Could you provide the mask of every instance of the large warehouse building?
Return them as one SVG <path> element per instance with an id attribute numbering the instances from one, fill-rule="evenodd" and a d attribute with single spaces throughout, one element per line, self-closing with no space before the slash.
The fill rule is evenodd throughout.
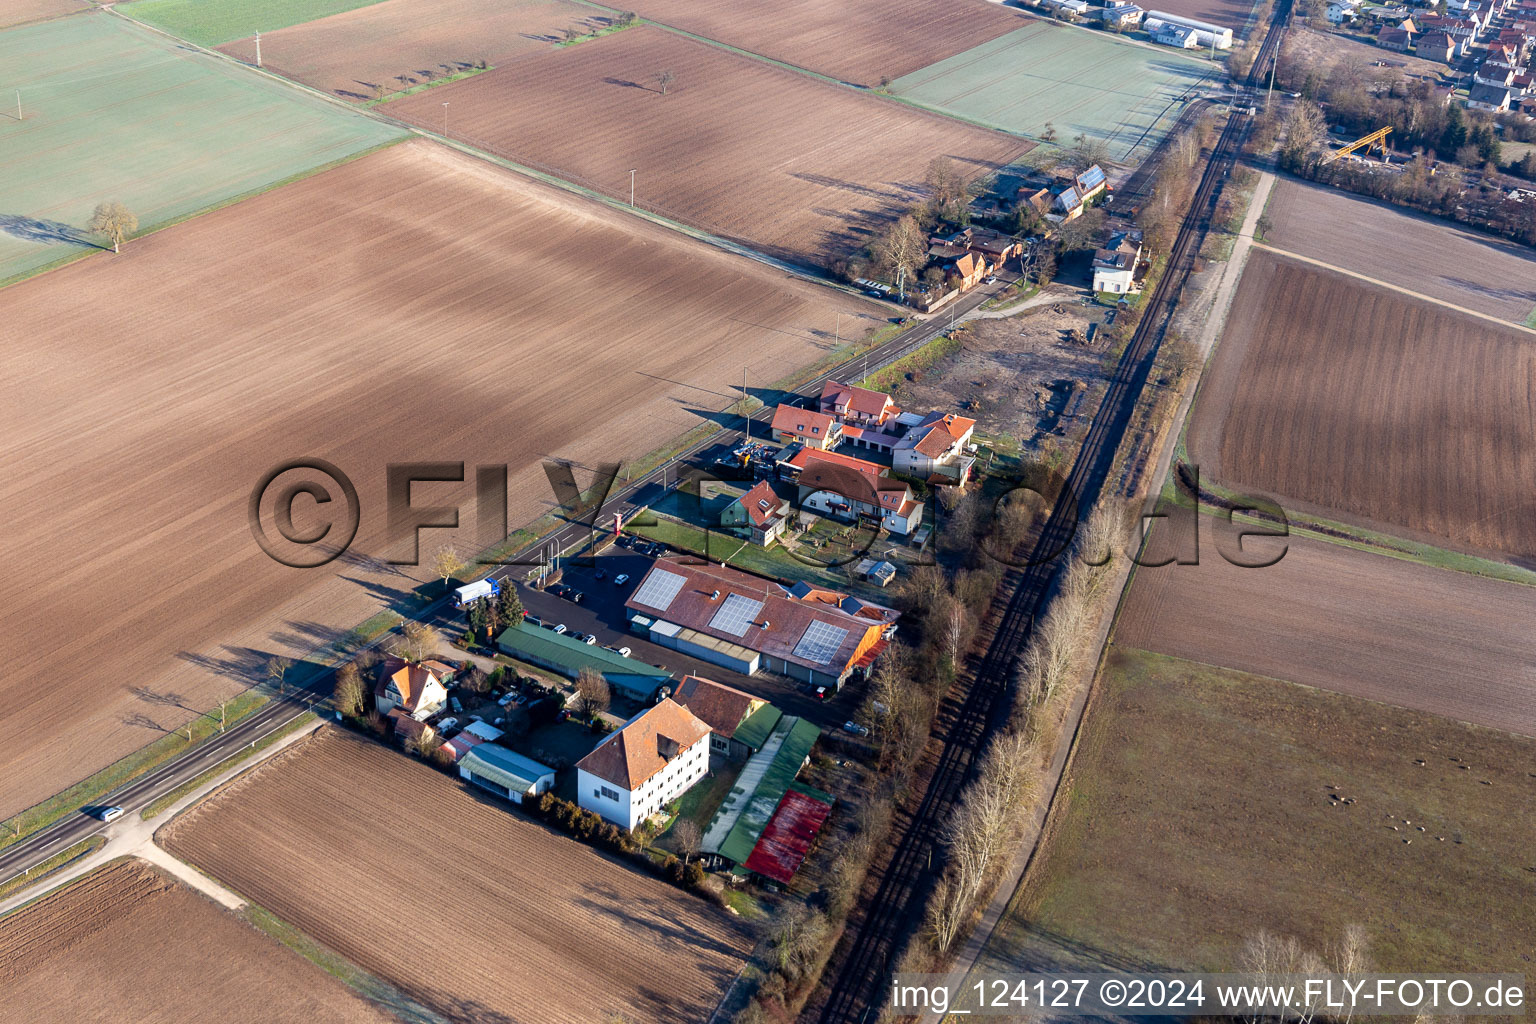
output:
<path id="1" fill-rule="evenodd" d="M 798 584 L 791 588 L 722 565 L 656 561 L 625 604 L 631 629 L 658 644 L 749 676 L 762 669 L 819 685 L 839 686 L 855 668 L 866 666 L 880 650 L 898 615 L 894 610 L 830 590 Z"/>
<path id="2" fill-rule="evenodd" d="M 1143 27 L 1155 41 L 1163 42 L 1161 35 L 1165 33 L 1183 34 L 1180 30 L 1187 30 L 1193 34 L 1193 41 L 1198 48 L 1230 49 L 1233 44 L 1233 29 L 1214 24 L 1156 11 L 1148 11 L 1143 22 Z"/>

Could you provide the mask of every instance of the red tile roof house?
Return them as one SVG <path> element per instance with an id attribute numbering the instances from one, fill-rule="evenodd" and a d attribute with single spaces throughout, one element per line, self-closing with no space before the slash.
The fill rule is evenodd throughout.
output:
<path id="1" fill-rule="evenodd" d="M 836 446 L 841 436 L 840 424 L 834 417 L 815 410 L 807 410 L 792 405 L 780 404 L 776 408 L 771 428 L 773 439 L 784 444 L 799 441 L 811 447 L 825 450 Z"/>
<path id="2" fill-rule="evenodd" d="M 790 503 L 776 493 L 769 481 L 765 478 L 722 510 L 719 521 L 723 529 L 748 537 L 755 544 L 766 547 L 775 542 L 783 533 L 789 520 Z"/>
<path id="3" fill-rule="evenodd" d="M 1433 31 L 1427 33 L 1418 40 L 1415 49 L 1416 55 L 1422 58 L 1443 63 L 1448 63 L 1454 55 L 1456 49 L 1455 42 L 1449 35 L 1442 31 Z"/>
<path id="4" fill-rule="evenodd" d="M 696 675 L 687 675 L 679 684 L 672 698 L 702 720 L 711 729 L 710 746 L 712 755 L 729 760 L 742 760 L 761 749 L 768 735 L 783 715 L 768 701 L 739 689 Z"/>
<path id="5" fill-rule="evenodd" d="M 375 691 L 375 705 L 380 714 L 387 715 L 398 707 L 407 716 L 419 722 L 443 710 L 447 703 L 446 682 L 450 681 L 454 673 L 452 667 L 437 661 L 410 663 L 398 657 L 389 657 L 381 664 Z"/>
<path id="6" fill-rule="evenodd" d="M 964 484 L 975 459 L 966 453 L 974 432 L 975 420 L 954 415 L 934 412 L 925 417 L 919 424 L 909 429 L 892 451 L 893 467 L 895 471 L 919 480 L 938 480 Z"/>
<path id="7" fill-rule="evenodd" d="M 669 697 L 664 699 L 633 717 L 577 763 L 578 805 L 625 829 L 632 829 L 688 790 L 709 772 L 709 726 Z"/>
<path id="8" fill-rule="evenodd" d="M 805 448 L 781 466 L 790 473 L 798 489 L 800 507 L 836 518 L 851 520 L 862 518 L 878 520 L 880 527 L 900 536 L 909 536 L 921 522 L 923 507 L 912 495 L 907 484 L 888 475 L 885 467 L 849 456 Z"/>
<path id="9" fill-rule="evenodd" d="M 802 587 L 793 588 L 724 566 L 658 560 L 625 602 L 631 630 L 656 643 L 748 676 L 766 670 L 818 685 L 839 686 L 853 670 L 865 667 L 885 644 L 885 635 L 899 617 L 894 610 L 842 594 Z"/>
<path id="10" fill-rule="evenodd" d="M 819 412 L 837 418 L 844 426 L 879 427 L 901 412 L 888 394 L 852 385 L 828 381 L 824 385 L 818 401 Z"/>

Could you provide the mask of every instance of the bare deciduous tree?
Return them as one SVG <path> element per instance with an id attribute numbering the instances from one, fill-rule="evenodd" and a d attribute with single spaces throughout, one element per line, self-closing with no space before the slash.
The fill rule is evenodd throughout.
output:
<path id="1" fill-rule="evenodd" d="M 464 569 L 466 564 L 454 546 L 450 545 L 438 551 L 434 558 L 434 570 L 446 586 L 451 578 Z"/>
<path id="2" fill-rule="evenodd" d="M 579 714 L 585 717 L 597 714 L 606 710 L 611 702 L 611 691 L 609 685 L 599 672 L 589 667 L 581 670 L 577 675 L 575 702 Z"/>
<path id="3" fill-rule="evenodd" d="M 670 69 L 666 69 L 657 74 L 656 79 L 663 95 L 667 95 L 670 87 L 677 79 L 676 73 Z"/>
<path id="4" fill-rule="evenodd" d="M 367 688 L 360 670 L 355 662 L 347 662 L 336 673 L 333 699 L 336 710 L 345 715 L 354 717 L 361 714 L 364 708 L 367 694 Z"/>
<path id="5" fill-rule="evenodd" d="M 432 626 L 422 622 L 411 620 L 403 623 L 401 650 L 404 657 L 409 661 L 418 662 L 434 656 L 441 643 L 440 636 Z"/>
<path id="6" fill-rule="evenodd" d="M 268 659 L 266 668 L 268 676 L 272 681 L 279 695 L 283 695 L 286 691 L 286 674 L 293 664 L 290 658 L 282 656 L 274 656 Z"/>
<path id="7" fill-rule="evenodd" d="M 699 852 L 702 840 L 700 828 L 692 819 L 682 818 L 672 828 L 675 846 L 686 864 Z"/>
<path id="8" fill-rule="evenodd" d="M 122 203 L 114 200 L 98 204 L 86 228 L 93 233 L 105 236 L 112 244 L 114 253 L 119 252 L 121 243 L 138 228 L 138 218 Z"/>

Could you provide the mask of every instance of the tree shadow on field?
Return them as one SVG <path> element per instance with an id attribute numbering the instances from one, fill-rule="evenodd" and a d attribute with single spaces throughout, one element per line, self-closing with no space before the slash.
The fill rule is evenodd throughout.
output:
<path id="1" fill-rule="evenodd" d="M 586 895 L 573 900 L 577 906 L 610 918 L 630 934 L 643 934 L 651 944 L 670 953 L 679 953 L 689 949 L 697 949 L 731 958 L 742 955 L 736 947 L 703 934 L 679 912 L 693 896 L 678 892 L 675 897 L 661 898 L 640 896 L 634 893 L 621 894 L 615 887 L 589 883 Z"/>
<path id="2" fill-rule="evenodd" d="M 263 682 L 267 676 L 267 665 L 271 654 L 246 647 L 233 647 L 225 645 L 222 649 L 225 653 L 221 656 L 185 651 L 178 653 L 177 658 L 221 677 L 248 683 Z"/>
<path id="3" fill-rule="evenodd" d="M 22 240 L 44 244 L 74 244 L 92 248 L 110 248 L 97 244 L 87 232 L 68 224 L 20 215 L 0 214 L 0 231 Z"/>
<path id="4" fill-rule="evenodd" d="M 630 80 L 617 78 L 610 76 L 602 79 L 603 83 L 619 87 L 639 89 L 643 91 L 660 93 L 660 89 L 653 89 L 640 83 L 635 82 Z"/>

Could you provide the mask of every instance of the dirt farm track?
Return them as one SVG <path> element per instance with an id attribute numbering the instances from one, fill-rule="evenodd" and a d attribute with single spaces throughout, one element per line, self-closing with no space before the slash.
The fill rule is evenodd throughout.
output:
<path id="1" fill-rule="evenodd" d="M 1010 162 L 1033 147 L 1025 140 L 954 121 L 760 62 L 660 29 L 642 26 L 567 48 L 553 49 L 489 72 L 385 104 L 383 111 L 438 131 L 448 102 L 450 136 L 627 201 L 634 168 L 637 201 L 668 216 L 798 262 L 823 266 L 861 246 L 869 229 L 914 204 L 931 159 L 947 155 L 969 177 Z M 677 78 L 664 96 L 655 76 L 664 67 Z"/>
<path id="2" fill-rule="evenodd" d="M 164 734 L 227 694 L 261 681 L 269 654 L 308 652 L 360 624 L 430 573 L 430 556 L 449 541 L 476 552 L 475 466 L 509 465 L 509 524 L 530 523 L 553 502 L 539 460 L 566 456 L 582 464 L 631 458 L 656 448 L 734 402 L 745 369 L 756 386 L 776 382 L 833 348 L 839 310 L 844 340 L 872 323 L 873 306 L 420 140 L 402 144 L 150 236 L 3 290 L 8 381 L 29 400 L 0 409 L 0 507 L 5 510 L 0 608 L 13 642 L 0 694 L 0 729 L 48 741 L 0 744 L 0 815 L 14 814 Z M 384 541 L 386 464 L 398 461 L 465 461 L 465 484 L 417 485 L 416 503 L 462 504 L 461 530 L 424 533 L 421 568 L 397 571 L 351 554 L 318 571 L 285 568 L 261 554 L 247 520 L 247 501 L 262 475 L 279 463 L 308 456 L 328 460 L 350 476 L 359 491 L 362 521 L 353 553 L 385 557 Z"/>
<path id="3" fill-rule="evenodd" d="M 752 948 L 744 929 L 716 906 L 522 818 L 490 797 L 396 752 L 344 732 L 324 730 L 174 822 L 164 842 L 168 848 L 338 952 L 455 1021 L 538 1021 L 542 1024 L 590 1024 L 617 1013 L 636 1021 L 705 1021 Z"/>
<path id="4" fill-rule="evenodd" d="M 1017 10 L 983 0 L 950 0 L 940 5 L 927 0 L 848 0 L 836 4 L 816 0 L 764 0 L 746 5 L 735 0 L 641 0 L 631 6 L 640 16 L 758 54 L 856 84 L 874 86 L 884 78 L 894 79 L 1017 28 L 1029 17 Z"/>
<path id="5" fill-rule="evenodd" d="M 155 1021 L 159 1024 L 302 1024 L 384 1024 L 393 1019 L 350 991 L 344 984 L 210 901 L 140 861 L 115 862 L 0 921 L 0 1019 L 41 1024 L 95 1022 Z"/>
<path id="6" fill-rule="evenodd" d="M 1236 568 L 1220 556 L 1206 536 L 1199 566 L 1138 567 L 1115 634 L 1115 643 L 1330 690 L 1536 737 L 1536 605 L 1536 588 L 1486 579 L 1298 537 L 1290 538 L 1287 554 L 1272 568 Z"/>
<path id="7" fill-rule="evenodd" d="M 1536 337 L 1260 250 L 1249 260 L 1211 368 L 1203 382 L 1188 435 L 1190 458 L 1209 480 L 1322 510 L 1326 515 L 1526 562 L 1536 557 L 1536 436 Z"/>

